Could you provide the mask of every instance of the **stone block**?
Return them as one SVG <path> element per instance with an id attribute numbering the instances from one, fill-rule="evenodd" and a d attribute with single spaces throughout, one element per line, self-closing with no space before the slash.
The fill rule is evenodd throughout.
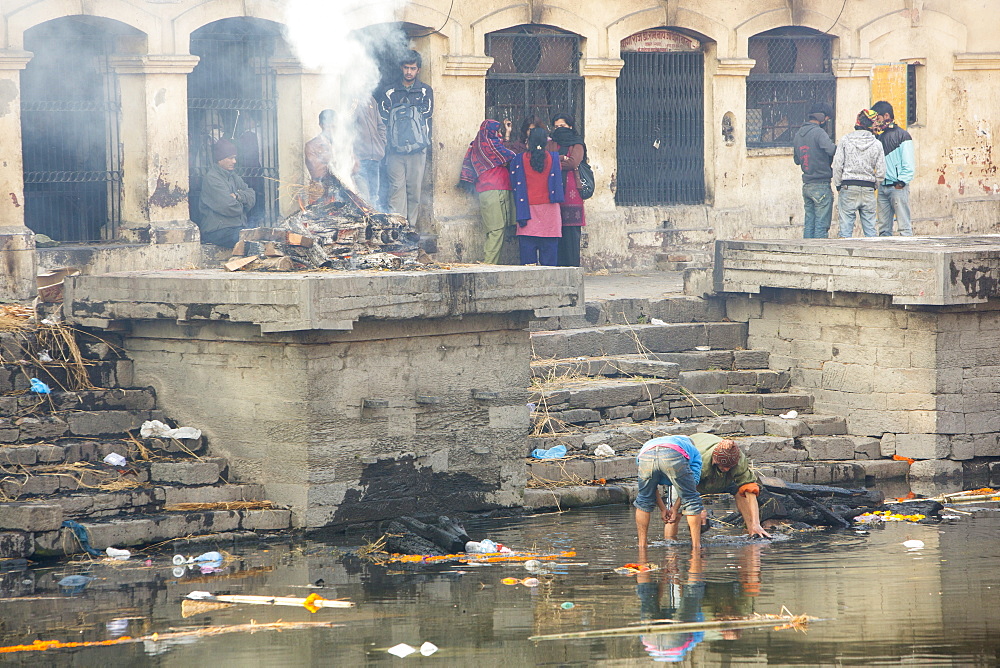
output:
<path id="1" fill-rule="evenodd" d="M 680 365 L 672 362 L 667 362 L 655 360 L 625 359 L 615 360 L 615 365 L 621 375 L 630 376 L 636 376 L 669 379 L 678 379 L 680 372 Z"/>
<path id="2" fill-rule="evenodd" d="M 598 432 L 596 433 L 588 434 L 583 437 L 583 443 L 586 450 L 591 451 L 599 445 L 609 443 L 612 435 L 607 432 Z"/>
<path id="3" fill-rule="evenodd" d="M 654 409 L 652 406 L 644 405 L 633 408 L 631 415 L 633 421 L 637 422 L 651 419 L 654 414 Z M 660 414 L 658 410 L 656 414 Z"/>
<path id="4" fill-rule="evenodd" d="M 39 444 L 30 446 L 36 453 L 36 460 L 38 464 L 51 464 L 64 462 L 65 457 L 65 449 L 57 445 Z"/>
<path id="5" fill-rule="evenodd" d="M 63 520 L 63 511 L 60 505 L 36 503 L 1 503 L 0 508 L 0 530 L 16 530 L 30 532 L 36 532 L 53 531 L 59 529 Z"/>
<path id="6" fill-rule="evenodd" d="M 632 406 L 619 406 L 605 409 L 601 411 L 602 417 L 606 419 L 613 420 L 632 417 L 633 410 L 634 410 Z"/>
<path id="7" fill-rule="evenodd" d="M 842 436 L 806 436 L 798 439 L 798 443 L 807 451 L 810 460 L 849 460 L 854 459 L 854 443 L 851 438 Z"/>
<path id="8" fill-rule="evenodd" d="M 695 394 L 710 393 L 718 393 L 726 391 L 729 385 L 726 371 L 688 371 L 680 373 L 679 380 L 680 385 L 690 392 Z"/>
<path id="9" fill-rule="evenodd" d="M 603 458 L 594 460 L 594 479 L 617 480 L 634 480 L 637 476 L 637 467 L 635 458 L 631 456 L 625 456 L 623 457 L 615 457 Z"/>
<path id="10" fill-rule="evenodd" d="M 723 395 L 723 406 L 726 412 L 737 414 L 755 414 L 762 411 L 762 395 L 738 394 Z"/>
<path id="11" fill-rule="evenodd" d="M 862 460 L 872 460 L 879 459 L 881 455 L 880 439 L 869 437 L 850 437 L 854 444 L 855 459 Z"/>
<path id="12" fill-rule="evenodd" d="M 267 510 L 248 510 L 240 511 L 240 528 L 244 530 L 255 531 L 271 531 L 288 529 L 291 525 L 291 511 L 280 509 L 269 509 Z"/>
<path id="13" fill-rule="evenodd" d="M 915 462 L 909 468 L 908 477 L 912 480 L 933 480 L 960 479 L 963 475 L 963 467 L 961 463 L 956 461 L 937 459 L 929 459 Z"/>
<path id="14" fill-rule="evenodd" d="M 24 496 L 45 496 L 57 493 L 60 489 L 60 478 L 52 475 L 32 475 L 28 476 L 14 475 L 0 481 L 0 489 L 8 498 L 15 499 Z"/>
<path id="15" fill-rule="evenodd" d="M 34 550 L 34 545 L 31 533 L 16 531 L 9 532 L 0 532 L 0 559 L 21 559 L 33 556 Z"/>
<path id="16" fill-rule="evenodd" d="M 792 409 L 799 411 L 810 410 L 812 406 L 812 397 L 807 394 L 778 393 L 761 395 L 761 407 L 766 411 L 786 411 Z"/>
<path id="17" fill-rule="evenodd" d="M 574 409 L 550 412 L 549 417 L 559 420 L 567 424 L 583 424 L 599 422 L 601 418 L 600 414 L 597 410 L 584 409 Z"/>
<path id="18" fill-rule="evenodd" d="M 622 382 L 605 384 L 595 383 L 579 389 L 571 389 L 568 402 L 573 408 L 595 409 L 634 404 L 644 401 L 654 399 L 660 396 L 660 386 L 656 383 Z"/>
<path id="19" fill-rule="evenodd" d="M 37 450 L 32 446 L 9 446 L 0 448 L 0 466 L 12 465 L 15 466 L 29 466 L 37 463 Z"/>
<path id="20" fill-rule="evenodd" d="M 523 506 L 529 510 L 540 510 L 558 508 L 563 509 L 629 503 L 634 497 L 634 492 L 630 493 L 629 488 L 625 486 L 580 486 L 559 488 L 554 490 L 532 489 L 524 489 Z"/>
<path id="21" fill-rule="evenodd" d="M 746 369 L 768 369 L 769 352 L 765 350 L 733 350 L 733 369 L 737 370 Z"/>
<path id="22" fill-rule="evenodd" d="M 88 412 L 67 413 L 68 433 L 79 436 L 105 436 L 120 435 L 127 431 L 139 429 L 144 421 L 150 419 L 149 411 L 102 411 Z"/>
<path id="23" fill-rule="evenodd" d="M 186 485 L 207 485 L 217 483 L 223 467 L 217 462 L 209 461 L 193 461 L 161 462 L 153 462 L 150 467 L 150 477 L 153 482 L 160 483 L 172 483 Z"/>
<path id="24" fill-rule="evenodd" d="M 554 481 L 572 480 L 578 477 L 584 481 L 594 480 L 594 461 L 589 459 L 568 459 L 564 461 L 558 460 L 538 460 L 528 462 L 526 469 L 529 481 L 533 476 L 540 479 Z"/>
<path id="25" fill-rule="evenodd" d="M 806 425 L 812 435 L 842 435 L 847 433 L 847 423 L 845 418 L 835 415 L 808 415 L 800 415 L 798 419 Z"/>
<path id="26" fill-rule="evenodd" d="M 122 547 L 144 545 L 155 542 L 161 538 L 154 521 L 148 518 L 113 519 L 107 522 L 92 522 L 83 523 L 88 532 L 89 542 L 96 549 L 103 550 L 109 547 Z M 163 539 L 170 537 L 182 536 L 187 534 L 181 532 L 168 536 L 162 536 Z"/>
<path id="27" fill-rule="evenodd" d="M 811 434 L 811 431 L 804 421 L 797 419 L 785 419 L 774 416 L 763 417 L 764 429 L 765 433 L 769 435 L 793 438 Z"/>
<path id="28" fill-rule="evenodd" d="M 731 323 L 718 322 L 714 323 L 709 323 L 705 325 L 708 331 L 708 345 L 715 349 L 732 350 L 738 348 L 745 348 L 747 345 L 747 327 L 746 323 L 737 322 Z"/>
<path id="29" fill-rule="evenodd" d="M 954 460 L 969 460 L 973 458 L 975 449 L 973 437 L 968 435 L 955 435 L 951 437 L 951 453 L 950 458 Z"/>
<path id="30" fill-rule="evenodd" d="M 49 440 L 58 438 L 67 433 L 67 423 L 59 417 L 53 416 L 45 416 L 41 417 L 24 417 L 15 421 L 15 425 L 19 428 L 19 440 L 23 442 L 39 440 Z"/>
<path id="31" fill-rule="evenodd" d="M 926 434 L 918 434 L 896 433 L 896 454 L 913 459 L 924 460 L 946 459 L 951 455 L 950 440 L 947 435 Z"/>
<path id="32" fill-rule="evenodd" d="M 861 460 L 855 463 L 861 470 L 866 478 L 877 480 L 883 480 L 905 478 L 907 475 L 911 465 L 906 461 L 900 461 L 888 459 Z"/>
<path id="33" fill-rule="evenodd" d="M 806 450 L 796 446 L 794 439 L 770 436 L 755 436 L 739 439 L 738 444 L 750 459 L 755 462 L 782 462 L 803 461 L 808 458 Z"/>
<path id="34" fill-rule="evenodd" d="M 974 457 L 1000 457 L 1000 442 L 998 442 L 998 436 L 995 434 L 977 434 L 974 438 Z"/>
<path id="35" fill-rule="evenodd" d="M 134 384 L 134 366 L 132 360 L 115 360 L 115 379 L 117 387 L 132 387 Z"/>

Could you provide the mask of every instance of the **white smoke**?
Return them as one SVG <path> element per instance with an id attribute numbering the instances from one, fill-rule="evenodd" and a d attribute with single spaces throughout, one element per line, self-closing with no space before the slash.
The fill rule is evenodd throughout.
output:
<path id="1" fill-rule="evenodd" d="M 378 54 L 401 55 L 408 47 L 408 39 L 398 22 L 398 14 L 408 0 L 289 0 L 286 12 L 286 39 L 304 66 L 322 73 L 324 82 L 319 98 L 323 107 L 336 111 L 336 123 L 332 139 L 334 148 L 330 171 L 344 183 L 354 188 L 353 170 L 355 166 L 353 146 L 355 138 L 354 111 L 356 104 L 374 92 L 380 80 L 379 64 L 376 59 Z"/>

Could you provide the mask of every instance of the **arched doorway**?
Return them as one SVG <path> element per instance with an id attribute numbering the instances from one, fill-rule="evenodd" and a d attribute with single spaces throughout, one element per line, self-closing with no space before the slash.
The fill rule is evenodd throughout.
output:
<path id="1" fill-rule="evenodd" d="M 524 25 L 493 32 L 486 35 L 486 54 L 494 57 L 494 63 L 488 71 L 486 79 L 486 114 L 488 118 L 511 120 L 516 127 L 527 116 L 537 115 L 549 122 L 553 113 L 566 112 L 575 116 L 578 129 L 585 127 L 583 98 L 584 82 L 579 73 L 579 63 L 581 55 L 581 39 L 579 35 L 544 26 Z"/>
<path id="2" fill-rule="evenodd" d="M 115 238 L 120 221 L 122 193 L 122 155 L 119 136 L 120 104 L 117 77 L 108 62 L 109 56 L 124 51 L 124 42 L 133 46 L 145 39 L 142 33 L 117 21 L 86 16 L 69 16 L 45 22 L 26 31 L 24 38 L 25 48 L 34 54 L 21 75 L 21 113 L 25 208 L 25 224 L 35 232 L 63 242 L 91 242 Z"/>
<path id="3" fill-rule="evenodd" d="M 270 61 L 285 52 L 280 26 L 264 20 L 240 17 L 219 20 L 192 32 L 190 50 L 201 59 L 188 78 L 188 99 L 190 182 L 189 202 L 192 221 L 200 221 L 199 204 L 202 178 L 212 163 L 212 144 L 223 137 L 235 142 L 238 150 L 236 171 L 257 194 L 257 203 L 248 216 L 249 224 L 264 225 L 278 218 L 278 177 L 276 75 Z"/>
<path id="4" fill-rule="evenodd" d="M 621 41 L 621 54 L 624 65 L 617 83 L 618 119 L 617 154 L 618 171 L 616 204 L 641 206 L 704 203 L 704 56 L 700 41 L 672 30 L 657 29 L 640 32 Z"/>

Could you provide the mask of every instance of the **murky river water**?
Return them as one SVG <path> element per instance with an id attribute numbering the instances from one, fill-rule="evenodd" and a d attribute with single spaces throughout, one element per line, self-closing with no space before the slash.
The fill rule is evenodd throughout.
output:
<path id="1" fill-rule="evenodd" d="M 577 552 L 536 587 L 501 585 L 501 578 L 531 576 L 520 564 L 471 567 L 452 565 L 385 568 L 344 558 L 340 550 L 359 543 L 360 536 L 339 537 L 336 544 L 314 541 L 260 545 L 218 545 L 238 558 L 220 574 L 173 576 L 168 554 L 154 554 L 152 566 L 143 566 L 144 555 L 117 566 L 76 562 L 0 574 L 0 646 L 37 640 L 97 641 L 123 634 L 138 636 L 175 628 L 275 621 L 336 621 L 340 628 L 258 632 L 80 649 L 0 654 L 0 663 L 18 665 L 131 666 L 343 666 L 423 663 L 448 666 L 645 665 L 655 661 L 680 661 L 689 666 L 841 666 L 845 665 L 1000 666 L 1000 512 L 963 507 L 961 518 L 930 525 L 892 522 L 865 535 L 847 531 L 806 534 L 768 543 L 741 544 L 709 533 L 702 556 L 693 560 L 688 546 L 653 545 L 648 554 L 662 569 L 636 578 L 613 574 L 612 569 L 638 558 L 631 509 L 619 506 L 516 519 L 465 522 L 470 534 L 520 548 Z M 627 626 L 648 619 L 711 620 L 728 616 L 779 612 L 782 607 L 824 619 L 809 626 L 807 633 L 769 628 L 720 633 L 666 634 L 533 642 L 529 636 Z M 193 590 L 238 594 L 349 597 L 357 608 L 310 613 L 303 609 L 239 605 L 183 619 L 181 598 Z M 73 572 L 95 577 L 79 595 L 63 596 L 56 581 Z M 441 648 L 431 656 L 394 657 L 385 650 L 401 642 L 417 647 L 428 641 Z M 924 548 L 911 552 L 901 544 L 908 539 L 923 540 Z"/>

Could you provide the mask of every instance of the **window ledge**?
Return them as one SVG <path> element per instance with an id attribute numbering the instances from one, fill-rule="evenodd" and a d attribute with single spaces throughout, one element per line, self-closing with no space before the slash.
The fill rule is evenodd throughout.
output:
<path id="1" fill-rule="evenodd" d="M 748 157 L 788 156 L 793 155 L 793 147 L 764 147 L 762 148 L 748 148 L 747 153 Z"/>

